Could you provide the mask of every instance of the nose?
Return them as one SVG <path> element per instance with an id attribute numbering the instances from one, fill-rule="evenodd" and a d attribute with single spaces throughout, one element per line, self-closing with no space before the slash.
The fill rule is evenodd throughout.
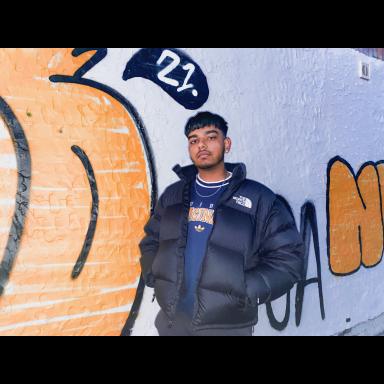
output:
<path id="1" fill-rule="evenodd" d="M 199 151 L 200 151 L 207 148 L 207 145 L 205 140 L 201 140 L 199 144 Z"/>

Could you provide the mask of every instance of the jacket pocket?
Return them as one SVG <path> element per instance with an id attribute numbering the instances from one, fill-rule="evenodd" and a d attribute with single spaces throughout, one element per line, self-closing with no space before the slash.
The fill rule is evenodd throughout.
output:
<path id="1" fill-rule="evenodd" d="M 168 314 L 170 313 L 171 307 L 172 304 L 175 296 L 176 290 L 175 284 L 169 281 L 168 281 L 161 279 L 156 279 L 155 284 L 155 296 L 159 305 L 164 312 Z"/>

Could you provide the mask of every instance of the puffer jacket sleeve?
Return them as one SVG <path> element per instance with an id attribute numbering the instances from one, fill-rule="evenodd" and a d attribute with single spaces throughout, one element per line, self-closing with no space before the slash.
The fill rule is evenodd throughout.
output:
<path id="1" fill-rule="evenodd" d="M 259 261 L 257 267 L 252 270 L 248 279 L 248 288 L 251 300 L 257 300 L 258 305 L 275 300 L 288 292 L 294 285 L 303 278 L 304 255 L 305 250 L 303 241 L 296 227 L 294 219 L 282 201 L 276 198 L 267 216 L 262 233 L 261 246 L 254 252 L 258 255 Z"/>
<path id="2" fill-rule="evenodd" d="M 160 197 L 152 215 L 147 223 L 144 228 L 145 233 L 144 237 L 139 244 L 141 255 L 140 264 L 141 262 L 142 275 L 147 286 L 154 288 L 154 279 L 152 273 L 152 265 L 154 261 L 158 251 L 159 247 L 159 239 L 161 220 L 164 210 L 164 199 L 165 191 L 164 194 Z"/>

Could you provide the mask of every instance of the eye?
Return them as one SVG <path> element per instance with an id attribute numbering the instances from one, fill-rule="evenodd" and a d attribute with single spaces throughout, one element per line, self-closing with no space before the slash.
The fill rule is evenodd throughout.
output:
<path id="1" fill-rule="evenodd" d="M 214 136 L 209 137 L 210 140 L 214 140 L 218 137 Z"/>

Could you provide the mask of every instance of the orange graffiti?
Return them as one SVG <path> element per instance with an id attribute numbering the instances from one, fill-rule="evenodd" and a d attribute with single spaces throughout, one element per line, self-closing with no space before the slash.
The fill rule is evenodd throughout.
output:
<path id="1" fill-rule="evenodd" d="M 380 163 L 368 163 L 364 165 L 356 176 L 349 164 L 339 157 L 330 162 L 328 177 L 328 225 L 329 259 L 331 270 L 334 274 L 343 275 L 350 274 L 357 271 L 361 265 L 365 267 L 373 267 L 381 261 L 383 254 L 383 214 L 382 199 L 384 188 L 384 165 Z"/>
<path id="2" fill-rule="evenodd" d="M 149 182 L 145 155 L 134 119 L 118 101 L 102 91 L 78 84 L 51 83 L 50 75 L 71 75 L 94 54 L 90 52 L 76 58 L 71 55 L 73 48 L 0 48 L 0 95 L 12 109 L 24 130 L 29 143 L 32 166 L 30 204 L 20 248 L 9 282 L 0 298 L 0 335 L 119 335 L 129 314 L 135 296 L 140 273 L 138 244 L 143 236 L 143 227 L 148 219 L 150 208 Z M 14 149 L 5 122 L 0 119 L 0 251 L 6 246 L 15 205 L 17 172 Z M 94 169 L 100 197 L 97 227 L 93 243 L 85 268 L 76 280 L 71 278 L 71 272 L 83 246 L 90 220 L 92 197 L 86 173 L 80 159 L 70 150 L 74 144 L 85 151 Z"/>

